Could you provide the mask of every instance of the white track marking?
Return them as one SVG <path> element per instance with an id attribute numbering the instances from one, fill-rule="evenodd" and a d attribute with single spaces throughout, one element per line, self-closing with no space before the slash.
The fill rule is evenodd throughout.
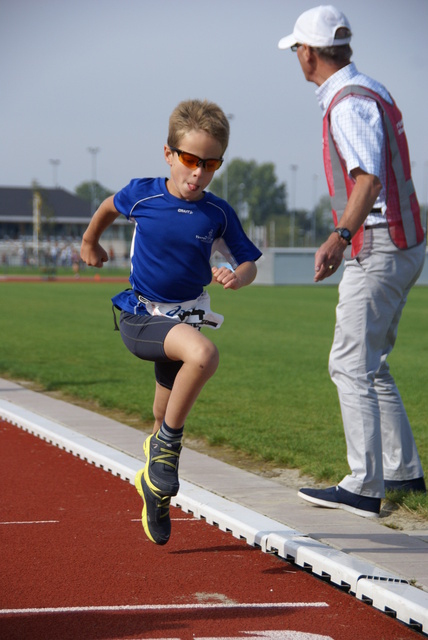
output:
<path id="1" fill-rule="evenodd" d="M 26 608 L 20 609 L 0 609 L 0 615 L 13 615 L 57 613 L 104 612 L 140 611 L 167 610 L 193 610 L 197 609 L 201 610 L 224 609 L 262 609 L 325 607 L 330 606 L 324 602 L 280 602 L 278 603 L 243 603 L 239 604 L 231 603 L 207 603 L 191 604 L 139 605 L 105 606 L 69 607 Z"/>
<path id="2" fill-rule="evenodd" d="M 195 637 L 195 640 L 257 640 L 261 638 L 266 638 L 269 640 L 334 640 L 329 636 L 322 636 L 318 634 L 312 634 L 307 632 L 291 631 L 243 631 L 240 636 L 230 637 L 231 636 L 223 637 Z M 161 638 L 159 639 L 146 639 L 149 640 L 182 640 L 179 638 Z"/>
<path id="3" fill-rule="evenodd" d="M 0 525 L 16 525 L 31 524 L 29 525 L 38 524 L 45 524 L 58 523 L 61 521 L 55 520 L 49 520 L 43 521 L 45 520 L 41 521 L 18 521 L 4 522 L 0 522 Z"/>
<path id="4" fill-rule="evenodd" d="M 199 637 L 194 640 L 245 640 L 257 640 L 261 638 L 266 638 L 269 640 L 334 640 L 329 636 L 327 636 L 305 632 L 291 631 L 246 631 L 242 632 L 243 635 L 232 637 L 229 636 L 225 637 Z"/>

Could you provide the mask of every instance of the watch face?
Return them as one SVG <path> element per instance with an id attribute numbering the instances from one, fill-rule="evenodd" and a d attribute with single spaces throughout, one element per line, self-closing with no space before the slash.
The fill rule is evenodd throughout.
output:
<path id="1" fill-rule="evenodd" d="M 335 230 L 339 235 L 341 237 L 347 241 L 350 242 L 351 240 L 351 234 L 349 230 L 345 228 L 339 228 Z"/>

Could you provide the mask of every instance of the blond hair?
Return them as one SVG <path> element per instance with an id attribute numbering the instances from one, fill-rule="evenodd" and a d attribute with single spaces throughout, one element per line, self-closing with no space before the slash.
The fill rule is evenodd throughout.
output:
<path id="1" fill-rule="evenodd" d="M 200 130 L 204 131 L 218 141 L 222 147 L 223 155 L 228 145 L 230 129 L 228 119 L 224 112 L 217 104 L 204 100 L 203 101 L 195 99 L 183 101 L 179 103 L 172 113 L 169 120 L 169 127 L 167 143 L 169 147 L 177 147 L 185 135 L 191 131 L 196 131 Z"/>

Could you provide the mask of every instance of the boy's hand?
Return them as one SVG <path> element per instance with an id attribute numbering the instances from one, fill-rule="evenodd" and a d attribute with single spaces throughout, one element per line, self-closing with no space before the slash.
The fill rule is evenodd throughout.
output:
<path id="1" fill-rule="evenodd" d="M 82 260 L 91 267 L 103 268 L 103 263 L 108 261 L 108 257 L 107 253 L 99 243 L 99 240 L 102 234 L 120 215 L 114 205 L 114 196 L 112 195 L 102 202 L 93 216 L 88 227 L 83 235 L 80 255 Z"/>
<path id="2" fill-rule="evenodd" d="M 223 289 L 229 289 L 236 290 L 241 287 L 241 283 L 236 273 L 228 268 L 224 267 L 216 268 L 218 267 L 212 267 L 212 272 L 214 280 L 218 283 L 223 285 Z"/>
<path id="3" fill-rule="evenodd" d="M 83 262 L 84 262 L 89 266 L 100 268 L 103 268 L 103 263 L 108 261 L 108 254 L 98 242 L 94 244 L 88 242 L 83 239 L 81 247 L 80 256 Z"/>

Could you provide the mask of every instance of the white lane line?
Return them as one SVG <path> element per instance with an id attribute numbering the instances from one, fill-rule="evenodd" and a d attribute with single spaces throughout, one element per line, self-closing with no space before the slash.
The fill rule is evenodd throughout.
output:
<path id="1" fill-rule="evenodd" d="M 55 520 L 43 520 L 41 521 L 18 521 L 4 522 L 0 522 L 0 525 L 12 525 L 31 524 L 43 524 L 58 523 L 61 521 Z"/>
<path id="2" fill-rule="evenodd" d="M 40 524 L 61 523 L 57 520 L 43 520 L 41 521 L 11 521 L 1 522 L 0 520 L 0 525 L 12 525 L 33 524 Z M 200 522 L 201 521 L 197 518 L 186 517 L 188 518 L 172 518 L 171 521 L 184 521 L 191 522 L 196 521 Z M 141 518 L 131 519 L 131 522 L 137 522 L 141 523 Z"/>
<path id="3" fill-rule="evenodd" d="M 202 522 L 202 520 L 198 518 L 192 517 L 186 517 L 182 518 L 171 518 L 171 522 L 177 522 L 181 521 L 192 522 Z M 131 522 L 137 522 L 141 523 L 141 517 L 139 518 L 131 519 Z"/>
<path id="4" fill-rule="evenodd" d="M 267 631 L 241 631 L 239 636 L 232 636 L 199 637 L 195 637 L 194 640 L 242 640 L 245 638 L 248 640 L 258 640 L 261 638 L 265 638 L 268 640 L 333 640 L 332 636 L 327 636 L 305 632 L 294 631 L 280 631 L 271 630 Z M 145 640 L 182 640 L 180 638 L 157 638 L 159 639 L 149 638 Z"/>
<path id="5" fill-rule="evenodd" d="M 12 609 L 0 609 L 0 615 L 16 615 L 29 614 L 62 613 L 89 612 L 136 611 L 171 610 L 177 610 L 230 609 L 293 608 L 328 607 L 328 603 L 322 602 L 280 602 L 278 603 L 209 603 L 181 604 L 137 605 L 101 606 L 75 607 L 58 607 L 36 608 Z"/>
<path id="6" fill-rule="evenodd" d="M 198 637 L 194 640 L 242 640 L 244 637 L 248 640 L 257 640 L 261 638 L 266 638 L 269 640 L 334 640 L 329 636 L 296 631 L 271 631 L 241 631 L 241 635 L 230 637 L 219 636 L 213 637 Z M 169 640 L 167 639 L 159 639 L 162 640 Z M 154 639 L 147 639 L 150 640 L 156 640 Z"/>

